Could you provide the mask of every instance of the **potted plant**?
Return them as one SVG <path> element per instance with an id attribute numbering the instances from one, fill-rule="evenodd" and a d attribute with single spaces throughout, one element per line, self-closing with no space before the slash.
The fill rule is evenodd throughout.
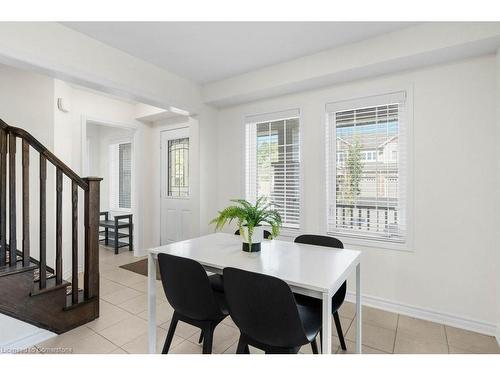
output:
<path id="1" fill-rule="evenodd" d="M 279 235 L 280 230 L 282 223 L 281 217 L 277 210 L 272 208 L 272 206 L 265 197 L 259 197 L 254 205 L 246 200 L 242 199 L 231 200 L 236 205 L 231 205 L 220 211 L 218 216 L 211 221 L 211 224 L 215 224 L 215 230 L 220 230 L 227 224 L 236 219 L 242 241 L 242 250 L 248 252 L 257 252 L 261 250 L 261 243 L 263 239 L 263 232 L 262 224 L 268 224 L 271 228 L 272 239 Z"/>

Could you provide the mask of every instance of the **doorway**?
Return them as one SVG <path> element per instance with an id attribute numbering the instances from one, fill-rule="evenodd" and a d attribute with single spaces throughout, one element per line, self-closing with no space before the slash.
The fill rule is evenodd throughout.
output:
<path id="1" fill-rule="evenodd" d="M 97 121 L 85 119 L 85 137 L 81 139 L 85 141 L 83 160 L 83 168 L 85 175 L 99 176 L 103 178 L 100 187 L 100 213 L 108 212 L 107 219 L 111 220 L 118 215 L 132 214 L 133 230 L 133 236 L 125 236 L 119 240 L 121 252 L 130 250 L 130 239 L 133 238 L 133 249 L 136 254 L 138 239 L 138 222 L 136 196 L 136 175 L 135 170 L 136 162 L 135 127 L 129 127 L 103 121 Z M 112 248 L 112 241 L 106 245 Z M 105 246 L 105 241 L 100 244 Z M 120 236 L 124 235 L 120 230 Z M 105 239 L 101 235 L 99 239 Z"/>
<path id="2" fill-rule="evenodd" d="M 195 216 L 193 212 L 193 164 L 194 160 L 193 155 L 193 144 L 189 126 L 165 130 L 160 132 L 161 164 L 161 216 L 160 241 L 162 245 L 194 237 L 195 231 Z"/>

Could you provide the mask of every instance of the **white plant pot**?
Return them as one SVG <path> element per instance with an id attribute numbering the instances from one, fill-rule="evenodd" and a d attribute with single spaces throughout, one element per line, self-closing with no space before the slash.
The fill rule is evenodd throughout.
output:
<path id="1" fill-rule="evenodd" d="M 262 226 L 256 226 L 253 230 L 252 237 L 249 239 L 248 228 L 249 227 L 243 226 L 240 232 L 240 236 L 242 240 L 242 247 L 243 251 L 250 252 L 256 252 L 260 251 L 261 247 L 261 243 L 264 238 L 264 230 Z M 252 244 L 250 248 L 250 243 Z"/>

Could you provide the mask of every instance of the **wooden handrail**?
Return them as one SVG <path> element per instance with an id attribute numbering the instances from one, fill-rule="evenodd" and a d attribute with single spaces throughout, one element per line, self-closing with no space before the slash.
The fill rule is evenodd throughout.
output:
<path id="1" fill-rule="evenodd" d="M 83 178 L 82 178 L 76 173 L 68 166 L 62 161 L 58 158 L 32 135 L 23 129 L 11 126 L 6 123 L 0 118 L 0 127 L 8 134 L 12 134 L 26 141 L 32 147 L 47 159 L 51 163 L 57 168 L 58 168 L 68 177 L 72 180 L 76 182 L 83 190 L 88 191 L 88 185 Z"/>
<path id="2" fill-rule="evenodd" d="M 98 314 L 99 305 L 98 301 L 99 293 L 99 250 L 98 233 L 100 189 L 99 185 L 102 178 L 94 177 L 83 178 L 79 176 L 28 132 L 20 128 L 10 126 L 0 118 L 0 266 L 6 266 L 6 255 L 9 250 L 10 261 L 9 266 L 15 266 L 17 261 L 17 253 L 22 254 L 24 267 L 31 264 L 29 233 L 30 228 L 29 195 L 29 151 L 31 147 L 40 154 L 39 177 L 40 203 L 39 216 L 39 259 L 37 263 L 39 271 L 39 291 L 49 286 L 47 272 L 55 273 L 56 286 L 63 284 L 62 234 L 63 222 L 63 175 L 68 177 L 71 181 L 71 238 L 72 292 L 71 299 L 73 306 L 81 301 L 78 282 L 78 186 L 84 191 L 84 269 L 83 300 L 97 299 L 94 313 Z M 55 266 L 55 271 L 47 265 L 47 209 L 46 205 L 47 187 L 47 162 L 51 163 L 56 170 Z M 17 251 L 16 202 L 16 143 L 18 137 L 22 140 L 22 149 L 22 252 Z M 6 226 L 7 194 L 8 185 L 9 223 L 9 245 L 6 241 L 7 228 Z M 7 165 L 9 179 L 7 184 Z"/>

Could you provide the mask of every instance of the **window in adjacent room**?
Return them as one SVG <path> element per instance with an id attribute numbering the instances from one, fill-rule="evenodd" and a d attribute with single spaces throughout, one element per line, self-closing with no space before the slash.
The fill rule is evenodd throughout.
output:
<path id="1" fill-rule="evenodd" d="M 109 188 L 111 209 L 115 209 L 131 210 L 132 170 L 132 144 L 129 140 L 124 142 L 117 142 L 109 145 L 109 171 L 110 181 Z"/>

